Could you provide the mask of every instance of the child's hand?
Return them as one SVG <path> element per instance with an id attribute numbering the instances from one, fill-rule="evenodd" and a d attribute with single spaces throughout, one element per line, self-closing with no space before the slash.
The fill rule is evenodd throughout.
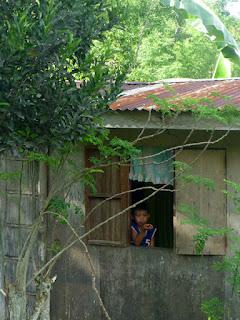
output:
<path id="1" fill-rule="evenodd" d="M 146 230 L 151 230 L 153 227 L 153 225 L 151 224 L 144 224 L 143 228 Z"/>

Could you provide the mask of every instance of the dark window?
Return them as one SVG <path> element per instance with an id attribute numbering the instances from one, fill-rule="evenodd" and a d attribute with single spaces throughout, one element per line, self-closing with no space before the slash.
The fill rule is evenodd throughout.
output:
<path id="1" fill-rule="evenodd" d="M 157 229 L 155 237 L 155 246 L 159 247 L 172 248 L 173 246 L 173 203 L 174 195 L 172 191 L 160 191 L 155 195 L 143 202 L 142 206 L 146 208 L 150 214 L 150 221 Z M 149 196 L 154 190 L 148 189 L 143 189 L 131 193 L 131 200 L 132 204 L 136 203 L 141 200 Z M 161 188 L 161 185 L 154 185 L 150 183 L 141 182 L 135 181 L 131 181 L 131 189 L 143 188 L 149 186 L 153 186 L 157 188 Z M 171 186 L 166 186 L 163 188 L 171 190 L 174 188 Z"/>

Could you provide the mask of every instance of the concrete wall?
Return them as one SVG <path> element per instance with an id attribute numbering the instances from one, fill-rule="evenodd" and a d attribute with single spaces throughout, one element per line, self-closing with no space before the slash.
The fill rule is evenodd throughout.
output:
<path id="1" fill-rule="evenodd" d="M 126 248 L 96 247 L 91 248 L 91 254 L 94 259 L 98 277 L 100 292 L 104 302 L 113 320 L 140 320 L 144 319 L 151 320 L 181 320 L 192 319 L 196 320 L 205 319 L 200 310 L 200 305 L 203 300 L 217 296 L 224 301 L 224 278 L 223 274 L 213 271 L 211 267 L 213 263 L 222 259 L 218 257 L 196 257 L 176 255 L 173 249 L 163 249 L 159 248 L 149 249 L 130 247 Z M 52 320 L 71 320 L 88 319 L 95 320 L 106 319 L 101 314 L 97 300 L 91 287 L 91 281 L 88 264 L 76 247 L 59 263 L 58 272 L 59 276 L 52 295 Z"/>
<path id="2" fill-rule="evenodd" d="M 200 305 L 203 300 L 215 297 L 232 302 L 232 320 L 240 319 L 239 307 L 239 298 L 231 295 L 231 287 L 226 280 L 223 273 L 217 272 L 212 269 L 213 263 L 222 259 L 222 257 L 206 256 L 202 257 L 177 255 L 174 249 L 164 249 L 160 248 L 148 249 L 131 247 L 121 248 L 98 246 L 91 246 L 90 250 L 96 269 L 98 287 L 104 302 L 113 320 L 195 320 L 206 319 L 200 311 Z M 58 263 L 55 270 L 58 275 L 58 279 L 52 293 L 52 320 L 64 320 L 87 319 L 96 320 L 105 319 L 100 310 L 96 296 L 91 287 L 91 279 L 89 266 L 81 246 L 75 246 Z M 227 152 L 227 157 L 226 161 L 228 178 L 240 182 L 240 163 L 239 132 L 230 135 L 213 148 L 225 148 Z M 164 137 L 151 140 L 151 145 L 177 145 L 184 141 L 187 131 L 172 131 L 166 133 Z M 228 225 L 239 230 L 240 224 L 240 217 L 234 214 L 233 201 L 228 197 L 227 204 Z M 129 140 L 137 135 L 136 130 L 123 131 L 113 131 L 113 135 L 128 136 Z M 195 132 L 190 141 L 201 141 L 209 137 L 209 133 Z M 231 254 L 229 242 L 227 255 Z M 79 193 L 78 197 L 83 198 L 83 194 Z"/>
<path id="3" fill-rule="evenodd" d="M 214 297 L 217 293 L 218 298 L 223 298 L 224 290 L 224 276 L 211 270 L 212 263 L 220 259 L 215 257 L 187 257 L 176 255 L 174 250 L 156 248 L 152 250 L 144 250 L 144 248 L 111 249 L 102 248 L 100 258 L 101 293 L 113 319 L 118 320 L 126 319 L 133 320 L 141 319 L 156 320 L 175 320 L 198 319 L 204 319 L 200 309 L 200 305 L 203 299 Z"/>

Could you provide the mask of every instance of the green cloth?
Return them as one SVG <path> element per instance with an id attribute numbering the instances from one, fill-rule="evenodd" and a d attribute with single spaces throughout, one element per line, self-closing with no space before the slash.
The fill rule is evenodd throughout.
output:
<path id="1" fill-rule="evenodd" d="M 142 182 L 150 182 L 156 184 L 173 185 L 174 180 L 173 163 L 173 151 L 164 151 L 164 149 L 157 147 L 141 147 L 141 153 L 138 158 L 144 157 L 141 159 L 136 159 L 132 160 L 131 168 L 130 170 L 129 179 L 132 180 Z"/>

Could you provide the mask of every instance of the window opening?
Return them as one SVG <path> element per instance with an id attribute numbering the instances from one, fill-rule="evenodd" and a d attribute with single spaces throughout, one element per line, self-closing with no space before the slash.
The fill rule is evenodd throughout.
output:
<path id="1" fill-rule="evenodd" d="M 158 247 L 172 248 L 173 246 L 173 191 L 159 191 L 158 193 L 145 201 L 138 206 L 145 209 L 150 213 L 150 218 L 149 223 L 153 224 L 153 226 L 157 228 L 155 235 L 155 246 Z M 131 181 L 131 189 L 143 188 L 141 190 L 135 191 L 131 193 L 131 203 L 133 204 L 138 202 L 144 199 L 150 195 L 153 191 L 150 189 L 145 189 L 143 187 L 152 186 L 159 188 L 163 185 L 154 185 L 151 183 L 141 182 L 135 181 Z M 173 190 L 173 186 L 163 186 L 167 189 Z M 132 212 L 131 219 L 133 219 L 133 210 Z"/>

